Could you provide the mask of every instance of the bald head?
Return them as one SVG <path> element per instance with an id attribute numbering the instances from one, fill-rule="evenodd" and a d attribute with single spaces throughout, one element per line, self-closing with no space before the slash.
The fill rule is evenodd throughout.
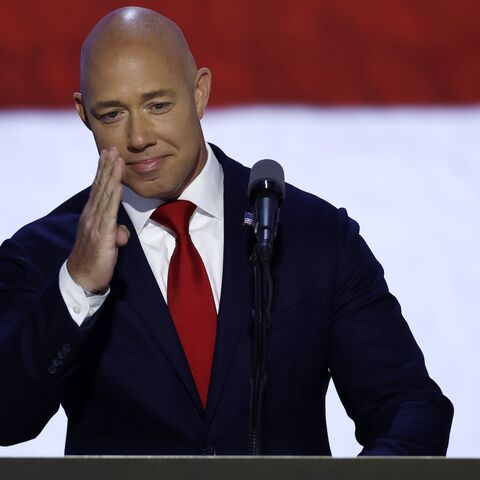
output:
<path id="1" fill-rule="evenodd" d="M 192 54 L 181 30 L 173 21 L 152 10 L 140 7 L 124 7 L 113 11 L 101 19 L 86 37 L 81 50 L 81 90 L 84 95 L 88 92 L 88 81 L 90 70 L 97 67 L 99 62 L 103 62 L 105 58 L 114 56 L 126 50 L 137 48 L 145 50 L 153 49 L 165 58 L 173 68 L 181 69 L 186 76 L 193 79 L 197 68 Z"/>

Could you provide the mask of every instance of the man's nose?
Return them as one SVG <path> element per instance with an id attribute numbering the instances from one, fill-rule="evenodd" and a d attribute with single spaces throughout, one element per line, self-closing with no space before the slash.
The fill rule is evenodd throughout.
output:
<path id="1" fill-rule="evenodd" d="M 129 120 L 128 133 L 128 149 L 134 151 L 142 151 L 156 143 L 155 136 L 153 129 L 149 126 L 148 119 L 142 118 L 142 115 L 131 115 Z"/>

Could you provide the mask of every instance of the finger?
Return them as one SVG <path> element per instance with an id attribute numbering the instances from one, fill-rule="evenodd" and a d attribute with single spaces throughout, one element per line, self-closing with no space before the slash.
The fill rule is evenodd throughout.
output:
<path id="1" fill-rule="evenodd" d="M 98 172 L 92 188 L 92 198 L 91 207 L 94 213 L 99 209 L 102 209 L 102 204 L 108 203 L 108 200 L 111 194 L 112 187 L 110 186 L 112 171 L 119 154 L 116 147 L 112 147 L 108 150 L 102 150 L 100 155 Z"/>
<path id="2" fill-rule="evenodd" d="M 106 160 L 108 155 L 108 151 L 106 149 L 102 149 L 100 153 L 97 169 L 96 175 L 93 183 L 91 187 L 89 199 L 88 206 L 91 211 L 95 212 L 97 206 L 100 199 L 101 192 L 103 188 L 104 182 L 105 169 L 107 168 Z"/>
<path id="3" fill-rule="evenodd" d="M 109 160 L 111 156 L 111 149 L 102 149 L 100 153 L 97 169 L 96 175 L 92 186 L 95 187 L 94 190 L 99 190 L 104 182 L 105 176 L 107 174 L 110 167 L 110 163 Z"/>
<path id="4" fill-rule="evenodd" d="M 121 182 L 123 174 L 124 162 L 121 157 L 117 157 L 114 162 L 111 172 L 110 176 L 104 190 L 104 195 L 101 204 L 103 214 L 108 214 L 110 210 L 112 201 L 119 204 L 119 200 L 117 197 L 113 197 L 118 186 L 121 186 Z"/>
<path id="5" fill-rule="evenodd" d="M 124 225 L 118 225 L 117 229 L 117 233 L 116 242 L 117 247 L 121 247 L 125 246 L 128 242 L 130 236 L 130 232 L 126 226 Z"/>
<path id="6" fill-rule="evenodd" d="M 102 202 L 102 208 L 98 216 L 100 221 L 99 226 L 99 230 L 102 231 L 112 232 L 116 229 L 118 212 L 122 196 L 123 187 L 120 181 L 122 176 L 123 166 L 123 160 L 119 157 L 112 172 L 111 192 L 109 192 L 108 199 L 104 205 Z"/>
<path id="7" fill-rule="evenodd" d="M 87 201 L 91 204 L 93 203 L 95 195 L 95 193 L 98 189 L 98 186 L 101 173 L 104 167 L 104 154 L 105 150 L 102 149 L 100 153 L 99 159 L 97 164 L 97 168 L 96 172 L 95 177 L 92 183 L 89 195 L 89 200 Z"/>
<path id="8" fill-rule="evenodd" d="M 99 199 L 101 199 L 101 195 L 104 191 L 108 184 L 114 166 L 119 154 L 117 148 L 113 147 L 107 150 L 103 150 L 101 155 L 102 159 L 102 167 L 100 170 L 97 185 L 97 190 L 99 195 Z"/>
<path id="9" fill-rule="evenodd" d="M 82 223 L 85 227 L 87 232 L 95 232 L 99 233 L 101 227 L 103 214 L 114 187 L 110 185 L 108 180 L 111 175 L 111 171 L 118 155 L 118 150 L 115 148 L 108 150 L 103 149 L 100 154 L 96 178 L 92 186 L 89 198 L 82 214 L 83 219 Z"/>

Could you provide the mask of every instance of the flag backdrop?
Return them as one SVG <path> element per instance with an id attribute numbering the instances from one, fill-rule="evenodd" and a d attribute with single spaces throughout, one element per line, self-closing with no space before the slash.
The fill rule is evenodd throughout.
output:
<path id="1" fill-rule="evenodd" d="M 250 166 L 260 158 L 275 158 L 284 165 L 287 180 L 346 209 L 360 223 L 363 235 L 385 268 L 388 284 L 402 304 L 404 314 L 424 352 L 429 371 L 456 406 L 449 454 L 455 456 L 480 456 L 479 378 L 479 228 L 477 219 L 479 207 L 480 93 L 480 2 L 476 0 L 193 0 L 137 1 L 174 19 L 186 34 L 199 66 L 209 66 L 214 74 L 211 106 L 203 122 L 207 140 L 219 144 L 228 154 Z M 93 180 L 97 153 L 90 135 L 77 119 L 72 106 L 72 92 L 79 88 L 79 49 L 86 34 L 104 14 L 127 3 L 112 0 L 72 2 L 56 0 L 1 1 L 0 8 L 0 143 L 1 147 L 0 240 L 7 238 L 24 224 L 43 215 Z M 327 410 L 333 455 L 355 456 L 361 448 L 355 442 L 352 423 L 345 415 L 332 386 L 329 392 Z M 0 448 L 0 455 L 62 455 L 66 421 L 61 410 L 37 439 L 18 446 Z"/>

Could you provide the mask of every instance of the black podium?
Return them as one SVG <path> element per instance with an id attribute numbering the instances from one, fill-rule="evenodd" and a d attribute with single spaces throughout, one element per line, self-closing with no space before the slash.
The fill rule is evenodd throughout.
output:
<path id="1" fill-rule="evenodd" d="M 0 458 L 0 480 L 7 480 L 157 480 L 198 480 L 202 479 L 219 480 L 346 480 L 446 480 L 480 479 L 480 459 L 459 459 L 424 457 L 375 457 L 353 458 L 307 457 L 182 457 L 76 457 L 54 458 Z"/>

